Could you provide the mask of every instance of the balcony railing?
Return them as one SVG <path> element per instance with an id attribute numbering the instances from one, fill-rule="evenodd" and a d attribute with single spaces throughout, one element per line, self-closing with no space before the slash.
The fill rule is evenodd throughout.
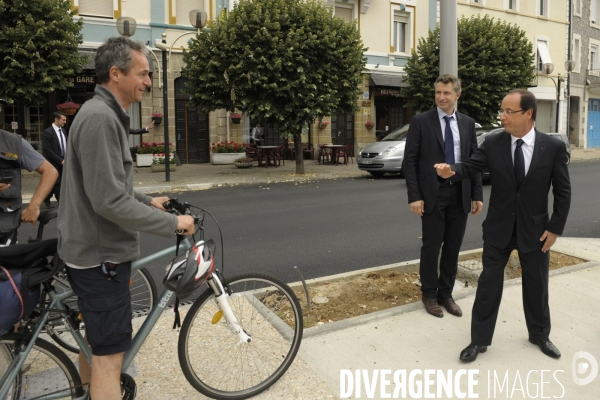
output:
<path id="1" fill-rule="evenodd" d="M 586 78 L 589 85 L 600 85 L 600 69 L 588 69 L 587 72 Z"/>

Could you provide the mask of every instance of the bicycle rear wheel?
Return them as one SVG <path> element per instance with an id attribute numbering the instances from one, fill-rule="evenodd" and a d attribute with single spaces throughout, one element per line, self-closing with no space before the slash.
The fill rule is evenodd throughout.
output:
<path id="1" fill-rule="evenodd" d="M 24 400 L 44 398 L 63 399 L 73 399 L 83 395 L 83 390 L 78 372 L 73 363 L 66 355 L 55 346 L 39 337 L 28 355 L 15 382 L 13 382 L 8 399 L 13 400 Z M 15 343 L 20 343 L 23 335 L 17 334 L 7 334 L 0 339 L 0 375 L 5 373 L 10 362 L 14 356 Z"/>
<path id="2" fill-rule="evenodd" d="M 289 286 L 276 278 L 261 274 L 252 273 L 235 276 L 227 281 L 232 294 L 228 299 L 229 306 L 246 334 L 252 337 L 251 343 L 241 342 L 238 336 L 230 329 L 224 317 L 217 322 L 212 322 L 219 310 L 213 291 L 209 288 L 197 299 L 188 312 L 184 320 L 179 337 L 178 350 L 180 364 L 185 376 L 192 386 L 202 393 L 216 399 L 242 399 L 254 396 L 270 387 L 282 376 L 292 363 L 301 344 L 303 324 L 302 312 L 297 298 Z"/>
<path id="3" fill-rule="evenodd" d="M 144 267 L 132 273 L 130 281 L 130 286 L 132 313 L 132 318 L 147 315 L 155 304 L 158 296 L 155 283 L 151 275 Z M 66 349 L 72 352 L 79 353 L 79 348 L 73 337 L 64 324 L 62 318 L 52 318 L 52 315 L 46 327 L 48 333 L 57 344 Z M 54 276 L 54 286 L 58 293 L 70 287 L 66 272 L 63 270 Z M 64 302 L 72 310 L 77 310 L 77 296 L 72 296 Z M 82 333 L 85 329 L 85 324 L 81 321 L 79 329 Z"/>

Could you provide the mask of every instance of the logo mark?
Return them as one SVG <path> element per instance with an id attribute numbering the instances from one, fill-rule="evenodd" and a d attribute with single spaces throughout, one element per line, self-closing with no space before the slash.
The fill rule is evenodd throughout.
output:
<path id="1" fill-rule="evenodd" d="M 573 381 L 578 385 L 586 385 L 592 382 L 596 377 L 598 373 L 598 364 L 596 359 L 590 354 L 586 352 L 582 351 L 578 351 L 573 355 L 572 366 L 572 373 Z M 582 378 L 581 376 L 587 374 L 587 376 Z"/>

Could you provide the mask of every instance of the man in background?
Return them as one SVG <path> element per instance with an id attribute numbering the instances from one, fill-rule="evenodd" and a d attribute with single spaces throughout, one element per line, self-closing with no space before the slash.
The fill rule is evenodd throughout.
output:
<path id="1" fill-rule="evenodd" d="M 446 181 L 437 176 L 431 165 L 443 162 L 454 164 L 467 159 L 477 150 L 477 144 L 474 119 L 456 111 L 456 102 L 461 94 L 461 82 L 456 76 L 446 74 L 439 77 L 434 84 L 436 108 L 415 116 L 411 118 L 405 149 L 405 156 L 402 169 L 405 176 L 410 210 L 422 218 L 422 243 L 420 261 L 420 273 L 422 300 L 428 313 L 439 318 L 444 316 L 441 304 L 450 314 L 460 317 L 463 313 L 452 297 L 452 293 L 456 277 L 458 256 L 466 228 L 468 212 L 478 215 L 483 208 L 481 178 L 478 174 L 457 183 Z M 438 259 L 440 252 L 438 277 Z"/>
<path id="2" fill-rule="evenodd" d="M 53 114 L 53 124 L 45 130 L 42 135 L 42 154 L 54 167 L 58 171 L 59 175 L 52 190 L 44 202 L 48 208 L 52 208 L 51 199 L 53 194 L 58 203 L 60 200 L 60 194 L 61 178 L 66 150 L 66 137 L 63 129 L 67 121 L 66 115 L 59 111 L 55 111 Z"/>

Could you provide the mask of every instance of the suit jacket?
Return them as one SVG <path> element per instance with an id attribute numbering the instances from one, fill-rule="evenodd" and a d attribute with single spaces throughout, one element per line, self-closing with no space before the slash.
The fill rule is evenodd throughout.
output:
<path id="1" fill-rule="evenodd" d="M 457 173 L 449 179 L 458 180 L 476 175 L 487 166 L 490 172 L 490 179 L 492 188 L 487 216 L 483 224 L 483 241 L 499 249 L 508 246 L 516 222 L 517 243 L 521 251 L 526 252 L 541 250 L 543 243 L 539 240 L 545 230 L 561 236 L 563 232 L 570 206 L 571 192 L 569 175 L 567 165 L 567 153 L 564 143 L 536 130 L 536 136 L 531 163 L 523 184 L 518 188 L 516 182 L 511 151 L 511 135 L 505 131 L 487 137 L 484 143 L 472 157 L 461 164 L 452 165 L 452 170 Z M 551 184 L 554 198 L 552 218 L 549 218 L 548 207 L 548 195 Z"/>
<path id="2" fill-rule="evenodd" d="M 60 174 L 62 171 L 62 164 L 63 158 L 61 155 L 61 145 L 56 133 L 52 125 L 43 131 L 42 140 L 42 154 L 57 170 Z M 66 134 L 65 137 L 65 141 L 64 145 L 66 150 Z M 63 128 L 63 135 L 65 131 Z"/>
<path id="3" fill-rule="evenodd" d="M 439 179 L 433 164 L 445 162 L 445 147 L 437 107 L 411 118 L 405 149 L 402 171 L 405 176 L 409 203 L 420 200 L 424 200 L 425 213 L 431 213 L 434 208 L 440 185 L 443 180 Z M 477 149 L 477 143 L 474 120 L 463 114 L 456 111 L 456 116 L 459 129 L 461 154 L 462 160 L 468 159 Z M 462 180 L 462 193 L 463 209 L 465 213 L 469 213 L 472 209 L 471 201 L 483 201 L 481 174 L 474 174 L 472 178 Z"/>

